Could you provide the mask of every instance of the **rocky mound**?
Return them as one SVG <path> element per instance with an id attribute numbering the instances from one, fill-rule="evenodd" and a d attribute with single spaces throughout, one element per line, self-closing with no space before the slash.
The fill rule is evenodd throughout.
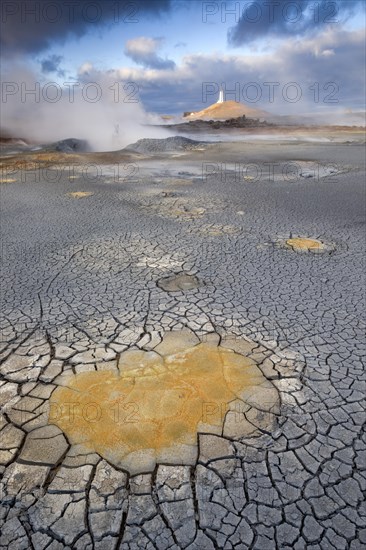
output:
<path id="1" fill-rule="evenodd" d="M 46 147 L 47 150 L 57 151 L 65 153 L 86 152 L 90 151 L 90 147 L 87 141 L 73 138 L 69 138 L 62 140 L 58 141 Z"/>
<path id="2" fill-rule="evenodd" d="M 127 150 L 142 153 L 150 153 L 171 152 L 185 150 L 192 150 L 200 148 L 205 144 L 210 142 L 198 141 L 179 136 L 175 136 L 162 139 L 156 139 L 144 138 L 139 140 L 135 143 L 129 145 L 123 150 Z"/>

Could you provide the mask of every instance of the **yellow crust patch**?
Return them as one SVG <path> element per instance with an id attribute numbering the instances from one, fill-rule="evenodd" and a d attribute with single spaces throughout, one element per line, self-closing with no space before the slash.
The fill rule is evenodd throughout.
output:
<path id="1" fill-rule="evenodd" d="M 56 389 L 51 398 L 50 421 L 62 429 L 72 444 L 82 444 L 115 464 L 132 472 L 151 470 L 157 462 L 184 463 L 194 463 L 197 455 L 197 432 L 221 434 L 226 412 L 231 408 L 230 402 L 248 396 L 248 389 L 262 384 L 265 379 L 253 360 L 230 350 L 204 343 L 201 343 L 177 353 L 162 356 L 155 352 L 129 351 L 121 354 L 117 371 L 94 371 L 71 375 Z M 172 353 L 168 346 L 164 353 Z"/>
<path id="2" fill-rule="evenodd" d="M 299 238 L 293 238 L 286 240 L 286 244 L 291 247 L 295 250 L 297 249 L 300 250 L 321 250 L 325 247 L 321 241 L 314 239 L 303 238 L 297 237 Z"/>

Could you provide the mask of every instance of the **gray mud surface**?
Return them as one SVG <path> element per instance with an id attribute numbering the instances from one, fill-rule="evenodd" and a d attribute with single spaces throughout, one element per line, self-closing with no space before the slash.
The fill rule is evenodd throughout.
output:
<path id="1" fill-rule="evenodd" d="M 167 154 L 121 157 L 119 153 L 100 156 L 97 173 L 92 169 L 93 155 L 78 156 L 71 169 L 64 160 L 39 170 L 13 170 L 0 183 L 2 247 L 1 266 L 1 333 L 0 398 L 2 403 L 0 461 L 2 508 L 1 549 L 216 549 L 362 549 L 366 543 L 366 520 L 363 493 L 366 487 L 365 390 L 364 350 L 365 156 L 361 143 L 220 143 L 198 150 Z M 49 398 L 67 373 L 116 369 L 120 356 L 128 349 L 154 350 L 165 333 L 185 329 L 203 342 L 211 338 L 228 342 L 252 358 L 279 396 L 278 410 L 260 393 L 244 418 L 253 425 L 253 433 L 245 437 L 199 434 L 196 465 L 158 464 L 154 472 L 134 476 L 113 466 L 93 450 L 70 444 L 66 435 L 49 419 Z M 295 236 L 319 239 L 328 245 L 328 254 L 299 253 L 280 244 Z M 75 198 L 68 193 L 93 193 Z M 157 282 L 168 281 L 165 291 Z"/>

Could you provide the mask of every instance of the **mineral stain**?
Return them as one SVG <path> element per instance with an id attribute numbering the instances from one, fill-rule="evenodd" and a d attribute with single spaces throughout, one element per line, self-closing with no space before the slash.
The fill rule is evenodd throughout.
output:
<path id="1" fill-rule="evenodd" d="M 150 471 L 158 461 L 179 464 L 194 464 L 197 457 L 197 432 L 221 434 L 225 415 L 231 403 L 245 398 L 249 388 L 263 384 L 263 376 L 253 360 L 227 349 L 205 343 L 200 343 L 173 354 L 170 349 L 163 350 L 162 356 L 155 352 L 135 351 L 126 352 L 121 355 L 117 371 L 94 371 L 72 375 L 56 389 L 51 398 L 50 421 L 62 429 L 72 444 L 82 444 L 118 466 L 133 472 Z"/>
<path id="2" fill-rule="evenodd" d="M 324 249 L 324 244 L 320 241 L 315 239 L 311 239 L 307 238 L 298 237 L 296 238 L 291 238 L 286 241 L 286 244 L 295 250 L 301 250 L 316 251 Z"/>

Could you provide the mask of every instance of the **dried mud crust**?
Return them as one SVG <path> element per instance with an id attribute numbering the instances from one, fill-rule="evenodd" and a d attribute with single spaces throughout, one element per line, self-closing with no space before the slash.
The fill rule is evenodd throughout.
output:
<path id="1" fill-rule="evenodd" d="M 60 548 L 130 548 L 152 541 L 160 548 L 210 547 L 209 519 L 219 505 L 221 522 L 227 517 L 234 517 L 245 504 L 245 459 L 270 447 L 269 436 L 281 426 L 281 402 L 288 391 L 301 400 L 301 373 L 305 365 L 299 355 L 291 353 L 277 355 L 275 351 L 247 339 L 212 332 L 200 339 L 192 330 L 184 329 L 160 334 L 148 333 L 134 341 L 130 332 L 130 349 L 117 355 L 110 347 L 97 347 L 89 351 L 78 351 L 77 346 L 54 345 L 45 337 L 43 342 L 31 336 L 1 365 L 3 377 L 8 381 L 0 385 L 0 392 L 4 402 L 1 459 L 5 467 L 1 483 L 3 499 L 3 546 L 15 542 L 17 546 L 53 544 Z M 255 530 L 242 518 L 241 527 L 232 531 L 233 540 L 253 541 Z M 125 415 L 141 415 L 136 423 L 126 421 Z M 225 497 L 221 504 L 212 502 L 213 495 Z"/>
<path id="2" fill-rule="evenodd" d="M 118 369 L 96 372 L 84 372 L 62 378 L 62 388 L 57 389 L 52 396 L 50 419 L 65 432 L 70 442 L 92 449 L 115 466 L 122 468 L 134 474 L 153 471 L 157 463 L 169 463 L 194 466 L 197 460 L 197 433 L 215 434 L 239 439 L 244 437 L 271 431 L 274 424 L 275 414 L 279 414 L 279 396 L 275 387 L 264 376 L 255 361 L 223 346 L 218 346 L 212 333 L 212 342 L 195 342 L 195 335 L 187 331 L 167 333 L 154 351 L 133 350 L 122 353 L 119 358 Z M 70 416 L 71 405 L 74 411 Z M 240 348 L 240 341 L 235 344 Z"/>
<path id="3" fill-rule="evenodd" d="M 363 251 L 365 219 L 362 204 L 364 175 L 359 145 L 300 145 L 303 158 L 352 163 L 354 170 L 334 180 L 307 178 L 294 185 L 227 179 L 225 186 L 215 174 L 200 183 L 192 179 L 203 167 L 178 164 L 161 179 L 161 191 L 175 190 L 177 198 L 188 192 L 197 207 L 207 208 L 209 196 L 228 205 L 185 223 L 140 210 L 140 190 L 160 191 L 156 166 L 145 166 L 145 180 L 137 183 L 91 182 L 84 190 L 96 192 L 92 198 L 78 201 L 65 198 L 65 192 L 84 189 L 81 182 L 36 180 L 33 173 L 25 183 L 1 185 L 4 240 L 2 252 L 2 299 L 0 370 L 0 395 L 1 550 L 36 549 L 205 549 L 358 550 L 365 546 L 365 475 L 364 390 Z M 50 401 L 64 379 L 84 373 L 119 373 L 119 360 L 127 350 L 159 353 L 162 336 L 189 327 L 196 339 L 187 347 L 209 343 L 210 334 L 219 334 L 218 346 L 225 347 L 229 336 L 243 347 L 235 352 L 254 361 L 279 394 L 280 410 L 271 429 L 264 428 L 270 414 L 253 405 L 247 421 L 260 424 L 258 435 L 199 433 L 196 464 L 157 464 L 154 471 L 132 475 L 81 444 L 71 444 L 66 433 L 50 421 Z M 297 253 L 291 248 L 277 248 L 274 242 L 300 236 L 336 244 L 332 254 Z M 167 292 L 157 287 L 156 280 L 182 272 L 197 275 L 205 284 L 191 291 Z M 226 144 L 220 158 L 230 149 L 230 162 L 251 162 L 253 154 L 263 155 L 263 146 Z M 241 225 L 239 234 L 205 235 L 195 231 L 205 224 Z M 299 158 L 299 146 L 265 146 L 274 159 Z M 193 185 L 169 186 L 180 171 Z M 116 155 L 102 153 L 110 167 Z M 85 410 L 92 421 L 98 407 Z M 28 224 L 32 209 L 32 229 Z"/>

